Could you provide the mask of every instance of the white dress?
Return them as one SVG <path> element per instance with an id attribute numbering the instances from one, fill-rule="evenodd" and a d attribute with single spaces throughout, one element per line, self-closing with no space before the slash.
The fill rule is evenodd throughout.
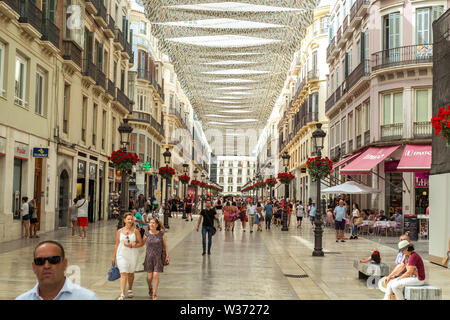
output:
<path id="1" fill-rule="evenodd" d="M 139 254 L 139 248 L 130 248 L 123 245 L 128 242 L 126 235 L 120 232 L 120 241 L 116 256 L 116 264 L 119 269 L 120 273 L 135 273 L 138 262 Z M 134 232 L 128 236 L 130 243 L 135 244 L 136 242 L 136 236 Z"/>

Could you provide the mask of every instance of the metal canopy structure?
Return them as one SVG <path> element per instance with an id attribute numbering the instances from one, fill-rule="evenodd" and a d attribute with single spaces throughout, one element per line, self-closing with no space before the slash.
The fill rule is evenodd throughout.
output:
<path id="1" fill-rule="evenodd" d="M 294 53 L 298 50 L 307 28 L 313 21 L 313 12 L 319 1 L 315 0 L 245 0 L 239 1 L 221 0 L 142 0 L 148 18 L 152 24 L 152 34 L 159 39 L 159 48 L 169 56 L 183 88 L 205 130 L 212 127 L 216 129 L 233 127 L 237 129 L 253 128 L 262 129 L 270 115 L 283 87 Z M 242 112 L 228 112 L 231 108 Z"/>

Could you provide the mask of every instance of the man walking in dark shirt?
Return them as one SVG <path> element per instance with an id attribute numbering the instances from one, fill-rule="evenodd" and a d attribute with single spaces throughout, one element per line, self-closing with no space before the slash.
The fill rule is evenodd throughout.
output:
<path id="1" fill-rule="evenodd" d="M 219 230 L 222 229 L 215 209 L 211 205 L 211 201 L 207 199 L 205 206 L 207 207 L 201 211 L 196 230 L 198 233 L 200 224 L 203 220 L 202 231 L 202 241 L 203 251 L 202 255 L 206 255 L 206 235 L 208 232 L 208 255 L 212 254 L 211 253 L 212 237 L 213 234 L 214 220 L 217 220 L 219 224 Z"/>

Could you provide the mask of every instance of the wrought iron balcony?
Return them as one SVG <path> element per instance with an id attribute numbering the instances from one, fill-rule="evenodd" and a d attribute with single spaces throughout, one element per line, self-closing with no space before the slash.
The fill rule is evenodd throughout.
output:
<path id="1" fill-rule="evenodd" d="M 19 0 L 2 0 L 4 1 L 0 1 L 0 4 L 4 3 L 5 4 L 9 6 L 9 8 L 13 10 L 17 14 L 19 14 L 20 13 L 19 8 Z M 14 15 L 16 14 L 12 14 L 11 19 Z"/>
<path id="2" fill-rule="evenodd" d="M 403 135 L 403 123 L 395 123 L 397 124 L 382 125 L 381 128 L 381 139 L 382 141 L 391 140 L 398 140 L 402 139 Z"/>
<path id="3" fill-rule="evenodd" d="M 60 31 L 58 27 L 49 19 L 44 19 L 42 25 L 42 36 L 41 40 L 51 42 L 55 47 L 59 49 Z"/>
<path id="4" fill-rule="evenodd" d="M 339 47 L 340 44 L 340 41 L 342 37 L 342 26 L 340 26 L 337 31 L 336 37 L 336 41 Z"/>
<path id="5" fill-rule="evenodd" d="M 107 93 L 114 99 L 116 98 L 115 91 L 117 90 L 115 90 L 116 88 L 114 82 L 109 79 L 107 81 L 108 85 L 107 89 Z"/>
<path id="6" fill-rule="evenodd" d="M 96 70 L 95 76 L 96 84 L 104 89 L 106 89 L 106 77 L 104 73 L 98 68 Z"/>
<path id="7" fill-rule="evenodd" d="M 426 121 L 422 122 L 414 122 L 413 127 L 414 134 L 414 138 L 432 138 L 432 123 L 429 121 Z"/>
<path id="8" fill-rule="evenodd" d="M 104 32 L 108 38 L 114 38 L 115 34 L 114 35 L 115 26 L 115 22 L 111 15 L 108 15 L 108 19 L 107 26 L 104 30 Z"/>
<path id="9" fill-rule="evenodd" d="M 42 11 L 31 1 L 20 1 L 19 4 L 19 11 L 20 15 L 19 22 L 22 23 L 30 24 L 35 30 L 42 34 Z"/>
<path id="10" fill-rule="evenodd" d="M 369 60 L 363 60 L 350 74 L 346 80 L 346 89 L 347 91 L 351 89 L 360 79 L 366 76 L 370 75 L 370 73 Z"/>
<path id="11" fill-rule="evenodd" d="M 70 60 L 72 61 L 81 68 L 82 66 L 82 50 L 74 41 L 70 40 L 63 40 L 63 59 L 66 60 Z"/>
<path id="12" fill-rule="evenodd" d="M 325 104 L 325 111 L 327 112 L 332 109 L 335 103 L 335 93 L 334 91 L 326 101 Z"/>
<path id="13" fill-rule="evenodd" d="M 362 17 L 366 12 L 368 8 L 369 4 L 369 0 L 356 0 L 356 1 L 351 8 L 350 17 L 352 27 L 353 27 L 358 24 L 358 22 L 362 20 Z"/>
<path id="14" fill-rule="evenodd" d="M 116 27 L 114 31 L 114 44 L 115 46 L 119 46 L 120 45 L 121 50 L 123 49 L 123 45 L 124 39 L 122 31 L 118 28 Z"/>
<path id="15" fill-rule="evenodd" d="M 107 10 L 104 4 L 103 0 L 93 0 L 94 6 L 96 7 L 97 11 L 96 17 L 100 18 L 98 19 L 94 19 L 98 22 L 100 22 L 100 24 L 102 27 L 106 27 L 107 25 Z"/>
<path id="16" fill-rule="evenodd" d="M 343 36 L 346 40 L 347 39 L 351 36 L 352 32 L 352 28 L 349 27 L 350 23 L 350 16 L 348 15 L 344 18 L 343 25 Z"/>
<path id="17" fill-rule="evenodd" d="M 308 72 L 307 77 L 308 82 L 310 81 L 319 80 L 319 72 L 316 68 L 316 70 L 312 70 Z"/>
<path id="18" fill-rule="evenodd" d="M 96 81 L 96 67 L 94 63 L 89 59 L 83 59 L 83 70 L 82 72 L 83 76 L 89 77 L 94 81 Z"/>
<path id="19" fill-rule="evenodd" d="M 327 48 L 327 60 L 333 56 L 333 53 L 336 46 L 336 40 L 334 36 Z"/>
<path id="20" fill-rule="evenodd" d="M 400 47 L 381 51 L 376 53 L 372 55 L 374 63 L 373 67 L 373 71 L 378 70 L 385 68 L 395 67 L 409 64 L 432 63 L 433 61 L 433 44 L 425 44 L 423 45 L 416 45 Z"/>
<path id="21" fill-rule="evenodd" d="M 130 101 L 126 95 L 118 88 L 117 87 L 116 94 L 116 100 L 125 108 L 130 111 Z"/>

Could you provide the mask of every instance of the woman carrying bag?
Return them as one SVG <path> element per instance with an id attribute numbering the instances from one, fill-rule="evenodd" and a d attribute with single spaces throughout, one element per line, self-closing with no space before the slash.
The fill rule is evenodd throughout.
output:
<path id="1" fill-rule="evenodd" d="M 353 210 L 351 219 L 352 223 L 352 234 L 350 238 L 351 239 L 358 239 L 358 228 L 362 223 L 363 225 L 363 219 L 357 203 L 353 203 Z"/>

